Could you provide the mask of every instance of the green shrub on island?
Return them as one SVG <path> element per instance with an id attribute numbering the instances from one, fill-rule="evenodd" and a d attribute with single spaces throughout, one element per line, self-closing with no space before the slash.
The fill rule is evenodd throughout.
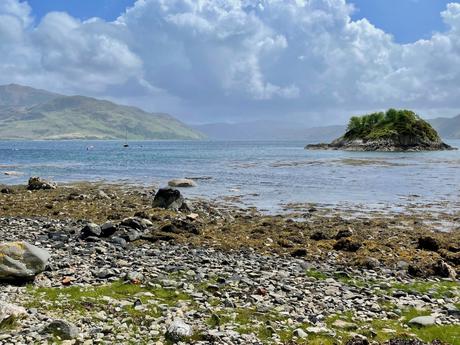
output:
<path id="1" fill-rule="evenodd" d="M 361 139 L 366 141 L 368 140 L 389 139 L 404 136 L 411 136 L 420 138 L 424 140 L 434 142 L 440 140 L 439 136 L 429 123 L 419 117 L 415 112 L 408 110 L 402 110 L 390 109 L 387 111 L 374 113 L 362 116 L 353 116 L 350 120 L 344 138 L 348 140 Z"/>

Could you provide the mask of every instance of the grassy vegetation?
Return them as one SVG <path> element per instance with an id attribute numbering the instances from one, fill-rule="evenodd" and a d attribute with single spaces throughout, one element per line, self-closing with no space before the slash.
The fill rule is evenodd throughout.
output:
<path id="1" fill-rule="evenodd" d="M 310 269 L 306 271 L 306 276 L 319 280 L 324 280 L 328 278 L 328 276 L 324 273 L 315 269 Z"/>
<path id="2" fill-rule="evenodd" d="M 380 112 L 359 117 L 355 116 L 350 119 L 347 130 L 344 136 L 345 139 L 361 139 L 366 140 L 387 139 L 402 136 L 416 136 L 428 141 L 436 141 L 439 137 L 436 131 L 432 128 L 430 124 L 419 117 L 413 111 L 407 110 L 401 110 L 389 109 L 386 113 Z"/>
<path id="3" fill-rule="evenodd" d="M 434 298 L 438 298 L 453 297 L 456 295 L 460 295 L 460 283 L 451 281 L 431 282 L 421 281 L 408 284 L 396 283 L 392 284 L 391 290 L 397 290 L 406 292 L 410 293 L 429 294 Z"/>

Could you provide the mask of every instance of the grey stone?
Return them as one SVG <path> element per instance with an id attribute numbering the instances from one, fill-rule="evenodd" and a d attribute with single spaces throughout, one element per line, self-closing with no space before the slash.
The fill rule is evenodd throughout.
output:
<path id="1" fill-rule="evenodd" d="M 419 326 L 425 327 L 423 326 L 429 326 L 434 325 L 436 321 L 436 317 L 432 316 L 421 316 L 413 318 L 409 322 L 409 324 Z"/>
<path id="2" fill-rule="evenodd" d="M 27 312 L 25 308 L 11 304 L 1 301 L 0 302 L 0 324 L 4 321 L 11 319 L 14 319 L 23 317 L 27 315 Z"/>
<path id="3" fill-rule="evenodd" d="M 175 319 L 168 327 L 166 334 L 166 338 L 174 342 L 178 342 L 184 340 L 185 340 L 193 335 L 192 327 L 184 322 L 182 319 Z"/>
<path id="4" fill-rule="evenodd" d="M 43 249 L 35 246 L 26 242 L 9 242 L 0 244 L 0 280 L 27 280 L 31 279 L 44 270 L 50 257 L 50 253 Z"/>
<path id="5" fill-rule="evenodd" d="M 77 327 L 73 324 L 69 322 L 62 320 L 54 320 L 49 324 L 45 327 L 44 332 L 50 334 L 52 334 L 59 337 L 64 340 L 69 340 L 78 337 L 79 333 L 79 331 Z"/>

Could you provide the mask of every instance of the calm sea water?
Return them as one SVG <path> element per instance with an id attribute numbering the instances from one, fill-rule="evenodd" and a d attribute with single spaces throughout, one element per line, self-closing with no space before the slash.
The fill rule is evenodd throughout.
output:
<path id="1" fill-rule="evenodd" d="M 367 206 L 402 205 L 409 203 L 458 202 L 460 198 L 460 151 L 425 152 L 417 153 L 375 153 L 328 151 L 304 151 L 305 142 L 281 141 L 156 141 L 130 142 L 130 148 L 123 148 L 120 141 L 0 141 L 0 183 L 7 184 L 25 183 L 32 174 L 62 182 L 87 180 L 92 181 L 119 181 L 156 186 L 166 185 L 169 179 L 187 177 L 209 177 L 210 179 L 198 181 L 199 187 L 184 190 L 185 195 L 212 198 L 235 196 L 242 197 L 237 203 L 272 210 L 284 204 L 293 202 L 331 204 L 329 205 L 358 204 Z M 4 171 L 14 171 L 22 174 L 18 176 L 5 176 Z M 454 146 L 460 147 L 460 140 L 448 142 Z"/>

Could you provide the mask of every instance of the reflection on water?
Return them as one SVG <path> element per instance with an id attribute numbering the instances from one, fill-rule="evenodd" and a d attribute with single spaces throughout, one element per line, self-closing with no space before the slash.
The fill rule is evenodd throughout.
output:
<path id="1" fill-rule="evenodd" d="M 238 196 L 238 201 L 268 209 L 289 203 L 319 203 L 337 205 L 408 205 L 416 200 L 418 204 L 446 201 L 456 203 L 460 198 L 460 174 L 456 171 L 460 166 L 460 151 L 422 152 L 401 153 L 377 152 L 307 151 L 303 148 L 307 142 L 265 141 L 161 141 L 131 142 L 129 148 L 122 148 L 122 142 L 112 141 L 0 141 L 0 183 L 11 184 L 24 183 L 30 175 L 37 175 L 63 182 L 86 180 L 124 181 L 155 186 L 165 185 L 169 179 L 188 176 L 207 177 L 198 181 L 199 187 L 186 190 L 187 195 L 215 198 Z M 24 175 L 3 175 L 7 171 L 16 171 Z M 459 147 L 460 141 L 450 141 L 451 145 Z"/>

